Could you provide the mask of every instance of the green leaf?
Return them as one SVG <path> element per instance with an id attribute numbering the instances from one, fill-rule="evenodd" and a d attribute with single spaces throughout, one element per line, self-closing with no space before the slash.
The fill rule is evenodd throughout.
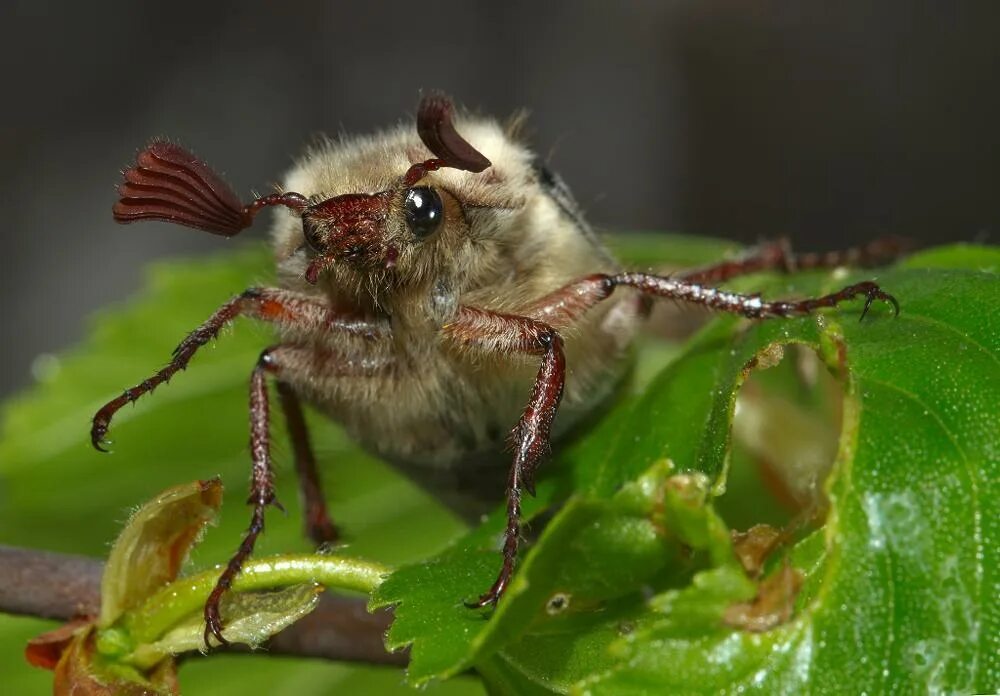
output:
<path id="1" fill-rule="evenodd" d="M 626 399 L 560 457 L 577 493 L 521 558 L 518 574 L 490 622 L 477 625 L 454 600 L 456 587 L 432 591 L 478 559 L 463 589 L 492 578 L 482 546 L 466 553 L 461 546 L 424 564 L 398 571 L 376 594 L 376 603 L 398 603 L 397 622 L 389 636 L 393 646 L 413 643 L 409 679 L 418 684 L 477 665 L 496 694 L 531 689 L 601 693 L 702 692 L 756 687 L 775 692 L 823 681 L 826 690 L 862 690 L 873 684 L 989 690 L 996 679 L 996 617 L 976 626 L 996 581 L 995 569 L 996 465 L 998 370 L 997 282 L 993 275 L 945 269 L 992 256 L 965 247 L 926 252 L 895 270 L 877 272 L 879 281 L 902 300 L 903 312 L 898 319 L 880 305 L 859 323 L 861 301 L 809 318 L 754 323 L 721 318 L 707 327 L 643 389 Z M 698 471 L 718 496 L 727 490 L 732 417 L 738 391 L 753 370 L 780 360 L 782 347 L 798 344 L 813 348 L 846 383 L 845 423 L 830 493 L 833 506 L 822 534 L 810 534 L 787 552 L 793 567 L 806 578 L 794 601 L 794 620 L 760 635 L 726 626 L 723 620 L 731 606 L 751 599 L 755 588 L 719 548 L 685 568 L 663 550 L 660 559 L 673 567 L 643 572 L 644 545 L 614 533 L 603 507 L 641 480 L 657 462 L 672 460 L 681 471 Z M 810 273 L 791 279 L 760 278 L 742 282 L 774 295 L 816 294 L 870 275 Z M 567 578 L 578 583 L 591 623 L 576 618 L 562 632 L 547 622 L 540 607 Z M 643 608 L 631 599 L 650 586 L 663 593 Z M 593 590 L 604 576 L 617 579 L 617 592 L 602 596 Z M 689 539 L 700 536 L 674 515 L 670 525 Z M 910 533 L 890 544 L 886 521 L 899 517 L 896 534 Z M 937 575 L 930 563 L 907 565 L 905 558 L 937 558 Z M 893 635 L 893 651 L 885 653 L 885 635 Z M 939 433 L 938 420 L 956 420 Z M 913 518 L 920 509 L 934 513 Z"/>
<path id="2" fill-rule="evenodd" d="M 615 255 L 625 267 L 640 270 L 672 268 L 691 268 L 714 263 L 725 257 L 737 254 L 743 249 L 740 245 L 728 240 L 706 237 L 646 232 L 611 235 L 605 240 Z"/>
<path id="3" fill-rule="evenodd" d="M 980 245 L 965 243 L 957 243 L 951 245 L 920 251 L 902 260 L 900 266 L 910 268 L 936 268 L 976 270 L 981 272 L 995 274 L 1000 273 L 1000 247 L 988 247 Z"/>
<path id="4" fill-rule="evenodd" d="M 372 594 L 370 604 L 371 609 L 394 606 L 395 619 L 386 639 L 386 646 L 393 651 L 413 644 L 408 675 L 415 684 L 434 676 L 449 676 L 459 673 L 467 665 L 470 646 L 483 639 L 484 632 L 489 623 L 484 613 L 470 610 L 462 601 L 474 599 L 493 582 L 499 567 L 495 538 L 502 533 L 504 521 L 502 514 L 498 512 L 476 530 L 468 534 L 454 545 L 427 561 L 403 568 L 390 575 Z M 550 479 L 537 486 L 537 497 L 525 500 L 524 517 L 529 521 L 555 500 L 557 488 Z"/>
<path id="5" fill-rule="evenodd" d="M 762 635 L 716 628 L 697 635 L 678 636 L 678 626 L 692 628 L 656 599 L 652 605 L 666 615 L 619 644 L 623 662 L 615 671 L 580 683 L 588 693 L 626 694 L 665 690 L 680 693 L 740 692 L 751 687 L 768 692 L 814 691 L 819 693 L 870 690 L 989 692 L 998 684 L 998 616 L 990 608 L 997 593 L 997 483 L 1000 478 L 996 450 L 1000 421 L 995 404 L 1000 402 L 1000 325 L 993 310 L 1000 300 L 996 278 L 986 273 L 912 269 L 879 273 L 880 282 L 902 299 L 903 311 L 896 321 L 878 317 L 859 324 L 849 311 L 827 314 L 822 322 L 786 322 L 784 327 L 761 323 L 742 336 L 736 354 L 745 357 L 776 343 L 804 341 L 828 355 L 838 370 L 839 345 L 845 347 L 848 381 L 841 449 L 830 488 L 832 508 L 825 527 L 822 559 L 800 568 L 807 573 L 807 589 L 799 596 L 798 615 L 792 622 Z M 949 266 L 956 257 L 952 250 L 925 257 L 928 266 Z M 731 407 L 721 398 L 714 408 L 724 413 Z M 736 386 L 732 380 L 721 385 L 723 394 Z"/>
<path id="6" fill-rule="evenodd" d="M 634 390 L 575 442 L 562 444 L 531 509 L 538 538 L 526 546 L 512 588 L 495 613 L 469 611 L 460 603 L 487 587 L 498 568 L 499 513 L 458 541 L 462 526 L 453 515 L 382 464 L 351 447 L 338 428 L 310 415 L 335 518 L 351 536 L 351 553 L 404 567 L 383 584 L 375 601 L 398 605 L 392 645 L 412 644 L 410 679 L 423 682 L 475 666 L 493 693 L 639 693 L 735 691 L 992 691 L 1000 684 L 998 541 L 998 338 L 997 249 L 957 246 L 921 252 L 894 269 L 873 273 L 903 303 L 897 321 L 879 305 L 859 324 L 860 301 L 823 314 L 824 319 L 763 322 L 714 321 L 683 349 L 644 342 Z M 175 482 L 223 474 L 239 490 L 246 478 L 246 380 L 268 332 L 244 322 L 196 357 L 189 370 L 114 422 L 115 455 L 98 456 L 85 440 L 89 418 L 101 403 L 161 365 L 179 339 L 234 293 L 269 276 L 266 253 L 256 250 L 205 262 L 159 265 L 144 298 L 99 320 L 86 344 L 48 364 L 44 383 L 5 407 L 0 442 L 0 526 L 5 542 L 102 555 L 125 510 Z M 726 611 L 763 590 L 727 557 L 724 522 L 736 497 L 750 522 L 772 518 L 775 507 L 741 482 L 749 456 L 733 447 L 730 424 L 747 363 L 796 342 L 816 350 L 846 386 L 846 404 L 837 462 L 828 486 L 831 504 L 823 529 L 795 537 L 765 565 L 767 578 L 779 572 L 784 558 L 805 576 L 789 621 L 760 634 L 726 626 Z M 194 692 L 277 691 L 294 679 L 299 693 L 325 693 L 336 688 L 381 694 L 400 687 L 383 673 L 312 662 L 217 657 L 185 663 L 180 680 Z M 636 236 L 618 243 L 625 266 L 645 268 L 703 265 L 736 247 L 711 241 Z M 272 514 L 258 554 L 304 550 L 287 444 L 278 432 L 279 492 L 291 519 Z M 23 639 L 41 630 L 39 622 L 0 618 L 0 669 L 10 690 L 30 694 L 46 687 L 20 664 Z M 758 275 L 733 285 L 770 296 L 812 294 L 866 275 L 807 273 L 788 278 Z M 247 522 L 247 510 L 231 502 L 218 526 L 194 554 L 194 564 L 213 564 L 229 556 Z M 683 515 L 682 496 L 648 507 L 679 474 L 696 483 L 691 515 Z M 777 389 L 795 371 L 761 373 Z M 474 689 L 458 675 L 441 688 Z"/>

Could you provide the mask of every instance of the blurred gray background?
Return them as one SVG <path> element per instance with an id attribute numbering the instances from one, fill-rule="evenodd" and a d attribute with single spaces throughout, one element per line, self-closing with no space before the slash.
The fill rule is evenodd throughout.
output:
<path id="1" fill-rule="evenodd" d="M 802 249 L 840 247 L 892 232 L 927 242 L 997 239 L 1000 174 L 1000 3 L 704 0 L 687 2 L 452 2 L 233 2 L 87 3 L 5 2 L 0 13 L 0 42 L 7 98 L 0 115 L 5 248 L 0 283 L 4 304 L 4 339 L 0 345 L 0 396 L 29 383 L 34 358 L 79 339 L 88 312 L 131 294 L 147 261 L 173 255 L 202 253 L 265 238 L 261 228 L 230 241 L 184 228 L 155 224 L 117 227 L 109 215 L 119 171 L 151 136 L 165 135 L 184 143 L 221 170 L 240 195 L 268 189 L 316 132 L 366 132 L 413 114 L 420 89 L 441 88 L 472 109 L 503 116 L 527 106 L 534 144 L 574 188 L 592 221 L 604 229 L 657 229 L 727 237 L 747 241 L 787 234 Z"/>

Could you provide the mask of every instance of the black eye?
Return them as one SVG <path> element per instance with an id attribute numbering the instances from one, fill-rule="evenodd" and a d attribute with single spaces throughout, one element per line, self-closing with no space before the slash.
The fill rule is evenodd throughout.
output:
<path id="1" fill-rule="evenodd" d="M 409 188 L 406 193 L 404 203 L 404 208 L 407 224 L 418 238 L 424 238 L 437 230 L 443 217 L 443 207 L 441 199 L 433 188 L 424 186 Z"/>

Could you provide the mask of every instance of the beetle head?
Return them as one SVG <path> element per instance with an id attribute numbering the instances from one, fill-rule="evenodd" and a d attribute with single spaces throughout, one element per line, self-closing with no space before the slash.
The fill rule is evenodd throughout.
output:
<path id="1" fill-rule="evenodd" d="M 167 221 L 230 237 L 249 227 L 257 211 L 268 206 L 284 206 L 301 218 L 305 243 L 310 259 L 303 276 L 314 285 L 323 273 L 342 263 L 360 270 L 394 269 L 403 247 L 430 236 L 441 224 L 446 210 L 440 194 L 432 187 L 418 185 L 428 173 L 447 168 L 481 173 L 492 163 L 455 130 L 451 100 L 435 93 L 421 100 L 417 116 L 417 130 L 421 141 L 435 157 L 412 164 L 384 189 L 373 192 L 353 192 L 315 200 L 294 192 L 271 194 L 243 206 L 233 192 L 211 168 L 177 145 L 157 140 L 139 153 L 135 166 L 124 171 L 124 182 L 119 186 L 120 200 L 114 205 L 114 218 L 122 224 L 147 219 Z"/>

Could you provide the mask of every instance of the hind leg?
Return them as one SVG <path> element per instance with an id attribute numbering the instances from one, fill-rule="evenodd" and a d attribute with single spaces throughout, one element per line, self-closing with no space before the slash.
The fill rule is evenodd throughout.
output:
<path id="1" fill-rule="evenodd" d="M 856 267 L 870 267 L 887 263 L 903 255 L 911 245 L 904 240 L 893 236 L 876 240 L 862 247 L 819 253 L 794 253 L 787 240 L 779 240 L 755 246 L 737 258 L 724 261 L 703 268 L 680 272 L 677 277 L 689 282 L 708 285 L 718 285 L 735 277 L 763 271 L 779 271 L 789 273 L 801 270 L 831 269 L 843 266 Z"/>

